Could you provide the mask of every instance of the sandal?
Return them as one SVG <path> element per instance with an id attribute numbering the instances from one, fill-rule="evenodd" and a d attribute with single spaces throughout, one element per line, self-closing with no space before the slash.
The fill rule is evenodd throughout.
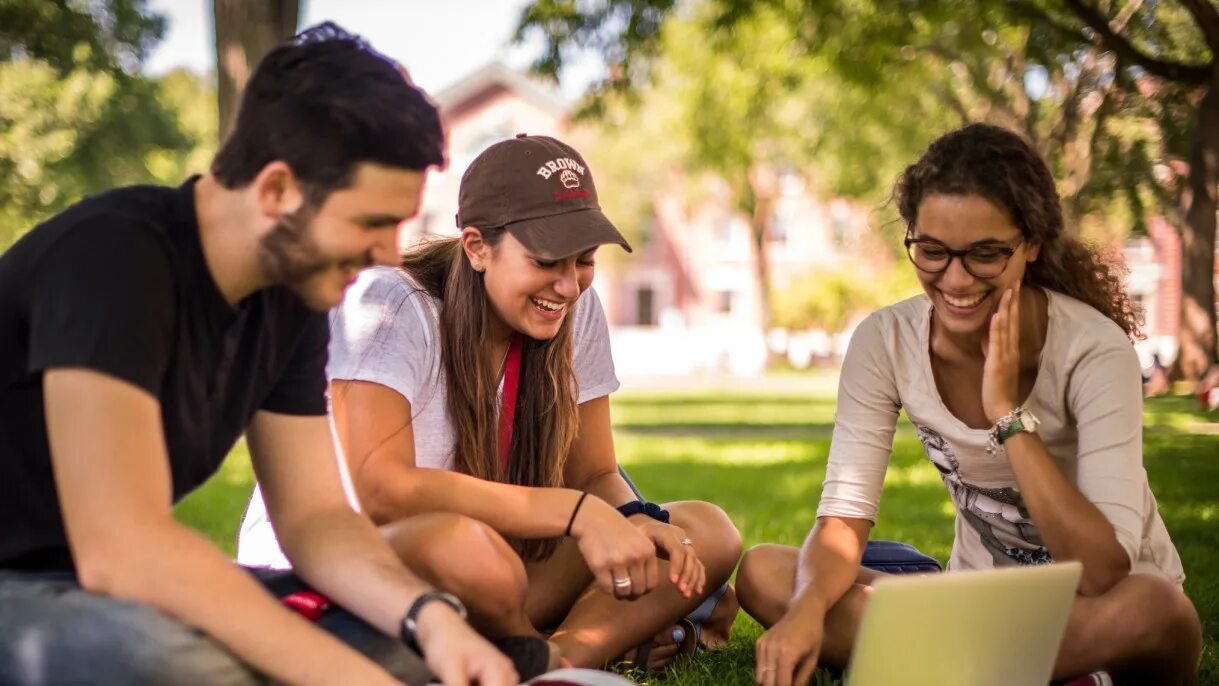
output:
<path id="1" fill-rule="evenodd" d="M 674 637 L 678 646 L 677 652 L 669 663 L 658 671 L 662 671 L 682 658 L 693 656 L 698 649 L 701 631 L 701 625 L 697 624 L 685 617 L 673 624 L 674 630 Z M 633 670 L 650 671 L 648 667 L 648 659 L 651 652 L 657 645 L 649 639 L 624 655 L 618 662 L 618 668 L 627 671 Z"/>

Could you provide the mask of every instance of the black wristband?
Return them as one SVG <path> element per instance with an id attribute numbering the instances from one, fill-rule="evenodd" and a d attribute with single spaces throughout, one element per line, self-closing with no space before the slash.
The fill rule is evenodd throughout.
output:
<path id="1" fill-rule="evenodd" d="M 405 645 L 422 654 L 415 638 L 418 616 L 426 604 L 432 601 L 440 601 L 449 605 L 464 620 L 467 616 L 467 612 L 463 603 L 454 595 L 438 590 L 433 590 L 422 594 L 414 601 L 401 621 L 400 628 L 400 639 Z"/>
<path id="2" fill-rule="evenodd" d="M 669 512 L 658 505 L 650 502 L 636 500 L 628 502 L 618 506 L 617 509 L 624 517 L 628 517 L 638 514 L 643 514 L 653 519 L 667 524 L 670 520 Z"/>
<path id="3" fill-rule="evenodd" d="M 571 513 L 564 535 L 570 537 L 572 534 L 572 527 L 583 502 L 588 495 L 589 495 L 587 491 L 581 492 L 581 494 Z"/>

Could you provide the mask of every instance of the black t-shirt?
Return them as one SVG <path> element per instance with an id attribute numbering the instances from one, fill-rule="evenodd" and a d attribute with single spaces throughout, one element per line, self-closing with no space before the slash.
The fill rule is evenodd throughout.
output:
<path id="1" fill-rule="evenodd" d="M 50 463 L 41 376 L 48 367 L 76 367 L 93 369 L 141 387 L 159 398 L 176 502 L 213 474 L 258 409 L 293 415 L 325 415 L 325 368 L 328 334 L 326 315 L 310 311 L 290 290 L 280 287 L 257 291 L 233 307 L 224 300 L 204 261 L 195 209 L 193 179 L 178 189 L 146 186 L 118 189 L 84 200 L 32 230 L 0 257 L 0 569 L 72 569 Z"/>

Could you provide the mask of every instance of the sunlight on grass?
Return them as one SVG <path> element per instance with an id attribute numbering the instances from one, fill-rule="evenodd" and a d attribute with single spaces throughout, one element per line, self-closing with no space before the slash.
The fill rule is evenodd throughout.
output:
<path id="1" fill-rule="evenodd" d="M 1160 502 L 1159 511 L 1164 518 L 1175 520 L 1195 520 L 1203 522 L 1208 522 L 1219 519 L 1219 505 L 1213 504 L 1177 504 Z"/>
<path id="2" fill-rule="evenodd" d="M 644 462 L 665 461 L 689 461 L 707 464 L 741 464 L 768 465 L 794 461 L 824 464 L 829 442 L 771 441 L 713 440 L 690 437 L 642 437 L 622 432 L 615 439 L 615 449 L 621 463 L 627 467 Z"/>
<path id="3" fill-rule="evenodd" d="M 833 418 L 833 377 L 822 374 L 811 378 L 805 393 L 799 376 L 784 377 L 782 391 L 772 393 L 750 389 L 617 393 L 613 400 L 617 457 L 651 501 L 665 502 L 686 499 L 706 499 L 722 506 L 740 529 L 746 547 L 766 541 L 799 546 L 814 521 L 825 470 Z M 1151 400 L 1145 404 L 1145 464 L 1162 513 L 1187 570 L 1186 589 L 1203 619 L 1206 643 L 1199 683 L 1219 682 L 1219 662 L 1214 643 L 1219 631 L 1219 439 L 1219 425 L 1214 414 L 1201 413 L 1191 398 L 1170 397 Z M 910 425 L 903 420 L 899 425 L 873 538 L 906 541 L 943 562 L 950 555 L 955 511 L 936 470 L 930 465 Z M 177 515 L 232 553 L 239 521 L 252 486 L 249 455 L 241 443 L 215 477 L 176 508 Z M 753 644 L 762 628 L 743 613 L 738 617 L 730 646 L 659 675 L 642 677 L 640 682 L 662 686 L 712 686 L 753 683 Z M 818 685 L 839 683 L 819 672 Z"/>

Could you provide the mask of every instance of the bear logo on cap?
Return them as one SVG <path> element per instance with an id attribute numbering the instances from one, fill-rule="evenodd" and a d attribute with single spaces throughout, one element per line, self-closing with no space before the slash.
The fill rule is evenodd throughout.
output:
<path id="1" fill-rule="evenodd" d="M 564 188 L 569 189 L 577 188 L 581 185 L 580 180 L 576 173 L 570 170 L 565 170 L 560 174 L 559 179 L 564 187 Z"/>

